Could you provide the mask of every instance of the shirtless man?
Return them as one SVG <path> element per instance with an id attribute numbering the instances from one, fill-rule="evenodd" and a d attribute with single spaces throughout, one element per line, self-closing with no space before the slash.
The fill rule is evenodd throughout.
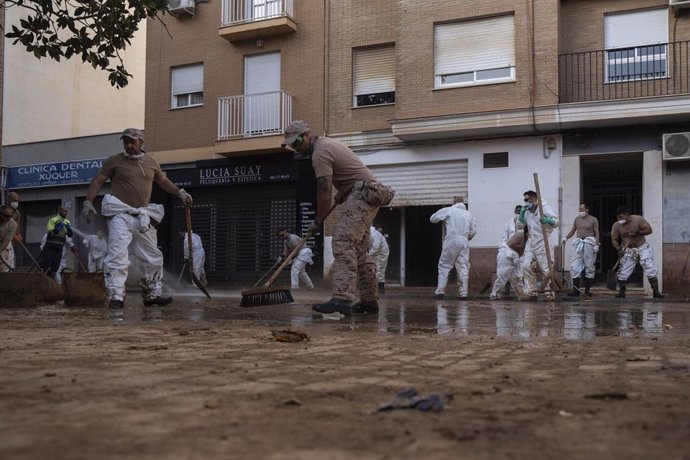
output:
<path id="1" fill-rule="evenodd" d="M 571 264 L 571 273 L 574 287 L 569 296 L 579 297 L 580 293 L 578 289 L 583 283 L 585 289 L 584 295 L 591 298 L 591 282 L 595 275 L 597 255 L 599 250 L 600 242 L 600 236 L 598 219 L 590 215 L 588 206 L 582 202 L 579 207 L 579 216 L 575 218 L 571 231 L 562 239 L 562 245 L 577 232 L 577 236 L 573 243 L 575 251 Z"/>
<path id="2" fill-rule="evenodd" d="M 645 275 L 648 279 L 653 291 L 653 298 L 664 298 L 659 289 L 659 285 L 657 276 L 658 272 L 654 262 L 652 249 L 644 237 L 653 233 L 650 224 L 640 215 L 631 215 L 629 211 L 624 205 L 616 209 L 617 222 L 613 224 L 611 232 L 612 244 L 621 256 L 618 274 L 619 292 L 615 298 L 625 298 L 626 284 L 629 277 L 638 263 L 642 266 Z"/>

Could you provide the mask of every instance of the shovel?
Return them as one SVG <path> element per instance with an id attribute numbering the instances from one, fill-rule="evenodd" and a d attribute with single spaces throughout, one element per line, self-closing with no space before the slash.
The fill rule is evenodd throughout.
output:
<path id="1" fill-rule="evenodd" d="M 188 260 L 189 264 L 189 269 L 192 279 L 193 283 L 211 300 L 211 297 L 204 285 L 203 285 L 195 274 L 194 267 L 194 263 L 192 237 L 191 214 L 191 204 L 185 201 L 185 218 L 188 242 L 189 250 L 189 256 Z"/>

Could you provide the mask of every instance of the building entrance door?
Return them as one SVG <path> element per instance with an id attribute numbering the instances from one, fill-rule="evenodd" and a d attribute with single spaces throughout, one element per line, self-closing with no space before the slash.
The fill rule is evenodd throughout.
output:
<path id="1" fill-rule="evenodd" d="M 405 236 L 405 282 L 406 286 L 436 286 L 438 277 L 437 266 L 442 247 L 442 231 L 443 225 L 430 223 L 429 217 L 438 210 L 440 206 L 415 206 L 405 208 L 404 216 Z"/>
<path id="2" fill-rule="evenodd" d="M 615 265 L 617 258 L 617 253 L 611 244 L 611 229 L 615 219 L 615 209 L 620 206 L 627 206 L 631 213 L 642 215 L 642 180 L 643 162 L 641 153 L 627 154 L 585 156 L 581 157 L 581 170 L 583 197 L 583 201 L 589 205 L 591 214 L 599 220 L 601 239 L 601 247 L 598 260 L 595 281 L 605 281 L 607 271 Z M 641 283 L 642 279 L 641 269 L 638 265 L 629 280 L 630 282 Z"/>

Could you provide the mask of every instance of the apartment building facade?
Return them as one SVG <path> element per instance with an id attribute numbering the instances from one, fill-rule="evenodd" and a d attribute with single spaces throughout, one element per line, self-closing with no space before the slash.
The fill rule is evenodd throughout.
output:
<path id="1" fill-rule="evenodd" d="M 218 3 L 187 3 L 167 25 L 148 24 L 146 121 L 149 151 L 163 163 L 172 179 L 191 190 L 198 204 L 194 218 L 218 257 L 209 271 L 218 271 L 217 281 L 243 281 L 269 267 L 280 246 L 273 232 L 283 224 L 299 232 L 313 215 L 314 186 L 308 163 L 279 148 L 282 129 L 292 119 L 305 119 L 316 133 L 339 139 L 354 149 L 380 180 L 398 190 L 393 204 L 379 213 L 376 223 L 388 235 L 391 252 L 387 281 L 407 285 L 435 285 L 437 259 L 441 245 L 441 229 L 429 223 L 429 216 L 457 195 L 464 196 L 478 223 L 478 233 L 471 243 L 473 264 L 486 280 L 495 268 L 495 253 L 505 224 L 525 190 L 534 189 L 536 172 L 543 197 L 558 211 L 562 225 L 550 238 L 554 247 L 570 229 L 580 201 L 587 201 L 600 221 L 604 240 L 599 272 L 605 274 L 615 256 L 608 247 L 614 208 L 622 203 L 649 219 L 656 232 L 649 237 L 666 281 L 671 281 L 681 255 L 687 248 L 682 215 L 688 194 L 685 161 L 663 161 L 663 134 L 682 132 L 688 110 L 686 39 L 690 38 L 690 20 L 686 12 L 652 0 L 531 0 L 527 2 L 482 0 L 421 2 L 403 0 L 357 1 L 223 0 Z M 310 243 L 321 249 L 325 275 L 331 262 L 328 225 L 323 240 Z M 651 20 L 657 33 L 643 33 Z M 566 271 L 571 249 L 565 248 Z M 181 221 L 179 206 L 173 218 Z"/>

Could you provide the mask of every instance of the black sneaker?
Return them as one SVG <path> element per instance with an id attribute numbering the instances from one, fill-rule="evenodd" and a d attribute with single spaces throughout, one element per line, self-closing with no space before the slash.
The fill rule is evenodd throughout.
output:
<path id="1" fill-rule="evenodd" d="M 379 310 L 378 303 L 377 301 L 361 301 L 351 306 L 351 312 L 353 315 L 372 314 L 377 314 Z"/>
<path id="2" fill-rule="evenodd" d="M 338 312 L 344 315 L 350 315 L 352 310 L 352 304 L 344 300 L 335 298 L 331 298 L 330 300 L 326 302 L 321 304 L 317 304 L 313 305 L 312 309 L 317 312 L 324 314 L 330 314 Z"/>
<path id="3" fill-rule="evenodd" d="M 432 299 L 439 300 L 444 300 L 445 298 L 444 294 L 433 294 L 432 297 Z"/>
<path id="4" fill-rule="evenodd" d="M 169 304 L 173 301 L 173 297 L 165 297 L 159 296 L 154 299 L 150 300 L 145 300 L 144 303 L 145 306 L 165 306 Z"/>
<path id="5" fill-rule="evenodd" d="M 109 303 L 109 308 L 114 309 L 120 309 L 124 308 L 124 302 L 123 300 L 111 299 Z"/>

